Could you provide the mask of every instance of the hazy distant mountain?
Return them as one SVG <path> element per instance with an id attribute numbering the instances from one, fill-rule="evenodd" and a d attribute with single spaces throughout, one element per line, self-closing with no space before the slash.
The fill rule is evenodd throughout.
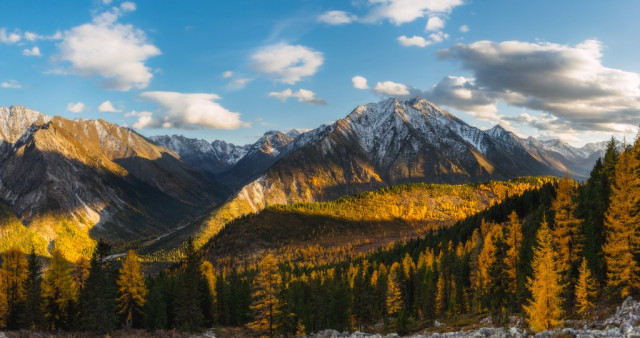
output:
<path id="1" fill-rule="evenodd" d="M 0 108 L 0 203 L 8 207 L 31 233 L 45 240 L 50 249 L 54 246 L 63 248 L 68 257 L 87 252 L 91 244 L 88 236 L 106 237 L 113 241 L 138 239 L 167 232 L 180 223 L 209 209 L 215 201 L 224 198 L 222 191 L 203 175 L 180 161 L 174 153 L 152 143 L 133 131 L 101 120 L 70 120 L 59 117 L 50 118 L 25 107 Z M 8 233 L 2 233 L 5 240 L 10 237 Z"/>

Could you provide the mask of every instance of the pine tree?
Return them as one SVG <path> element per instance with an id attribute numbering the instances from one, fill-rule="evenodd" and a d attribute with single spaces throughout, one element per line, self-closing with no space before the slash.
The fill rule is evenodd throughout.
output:
<path id="1" fill-rule="evenodd" d="M 555 217 L 555 225 L 553 231 L 553 236 L 556 242 L 556 252 L 558 253 L 559 267 L 566 279 L 568 275 L 571 266 L 577 264 L 579 258 L 581 253 L 583 240 L 581 232 L 581 221 L 575 217 L 576 203 L 574 199 L 576 192 L 575 182 L 567 177 L 565 177 L 559 180 L 556 197 L 552 203 L 552 207 Z"/>
<path id="2" fill-rule="evenodd" d="M 24 281 L 25 298 L 23 303 L 21 312 L 19 318 L 20 327 L 32 330 L 40 328 L 41 324 L 44 319 L 44 315 L 42 311 L 42 285 L 41 264 L 33 248 L 27 259 L 27 277 Z"/>
<path id="3" fill-rule="evenodd" d="M 281 284 L 281 276 L 280 271 L 277 265 L 277 261 L 274 255 L 269 252 L 258 264 L 258 272 L 253 284 L 253 302 L 250 309 L 254 312 L 254 321 L 249 323 L 249 327 L 255 331 L 263 333 L 268 333 L 269 336 L 273 336 L 276 328 L 276 319 L 278 315 L 278 296 L 280 292 Z"/>
<path id="4" fill-rule="evenodd" d="M 557 327 L 561 324 L 561 318 L 563 314 L 561 294 L 563 290 L 561 283 L 556 254 L 554 251 L 555 243 L 552 233 L 544 219 L 542 224 L 538 230 L 536 237 L 537 241 L 537 247 L 534 251 L 534 256 L 532 264 L 533 274 L 533 278 L 529 277 L 527 285 L 531 293 L 532 297 L 529 303 L 524 308 L 530 325 L 533 330 L 538 332 L 543 331 Z"/>
<path id="5" fill-rule="evenodd" d="M 202 261 L 200 269 L 202 274 L 206 282 L 208 297 L 211 301 L 210 308 L 207 314 L 206 314 L 209 318 L 205 321 L 213 323 L 216 322 L 217 318 L 216 312 L 217 304 L 216 305 L 217 294 L 216 289 L 217 279 L 213 265 L 208 261 Z"/>
<path id="6" fill-rule="evenodd" d="M 42 295 L 45 312 L 46 326 L 49 330 L 69 329 L 69 319 L 68 311 L 75 299 L 75 292 L 72 278 L 70 265 L 64 258 L 61 252 L 57 249 L 53 251 L 52 256 L 48 270 L 45 271 L 42 286 Z"/>
<path id="7" fill-rule="evenodd" d="M 637 156 L 640 149 L 640 142 L 636 142 L 635 147 L 621 154 L 615 168 L 615 181 L 612 190 L 609 208 L 605 214 L 606 243 L 603 249 L 607 266 L 608 285 L 619 293 L 623 299 L 634 290 L 640 289 L 640 267 L 633 254 L 640 248 L 640 234 L 636 229 L 640 221 L 640 176 L 638 172 L 640 166 Z"/>
<path id="8" fill-rule="evenodd" d="M 80 293 L 79 300 L 79 328 L 86 331 L 100 332 L 104 333 L 114 330 L 117 324 L 116 307 L 117 290 L 116 279 L 116 273 L 111 264 L 107 259 L 111 251 L 111 245 L 99 239 L 90 262 L 91 267 L 83 288 Z"/>
<path id="9" fill-rule="evenodd" d="M 20 313 L 19 305 L 24 301 L 25 297 L 24 281 L 27 277 L 27 262 L 22 252 L 17 248 L 13 248 L 4 253 L 1 267 L 3 279 L 3 289 L 1 290 L 5 295 L 7 306 L 7 315 L 5 323 L 6 327 L 11 330 L 18 329 L 18 317 Z"/>
<path id="10" fill-rule="evenodd" d="M 142 316 L 142 308 L 145 303 L 148 291 L 145 284 L 145 280 L 141 271 L 138 257 L 134 251 L 130 250 L 127 255 L 119 273 L 119 277 L 117 282 L 119 294 L 118 300 L 118 313 L 125 316 L 125 328 L 132 328 L 134 316 L 134 312 Z"/>
<path id="11" fill-rule="evenodd" d="M 396 315 L 403 307 L 403 300 L 402 296 L 400 280 L 402 272 L 402 268 L 398 262 L 396 262 L 391 266 L 387 280 L 387 288 L 386 305 L 387 313 L 390 315 Z"/>
<path id="12" fill-rule="evenodd" d="M 196 250 L 192 239 L 190 238 L 186 243 L 184 250 L 185 259 L 181 268 L 176 286 L 174 301 L 175 320 L 176 326 L 179 330 L 187 332 L 192 332 L 201 328 L 203 321 L 203 312 L 201 307 L 202 297 L 202 286 L 205 282 L 200 269 L 201 264 L 201 260 Z"/>
<path id="13" fill-rule="evenodd" d="M 490 287 L 488 291 L 489 309 L 492 315 L 493 321 L 496 325 L 501 325 L 505 324 L 508 318 L 506 312 L 509 298 L 513 290 L 510 286 L 515 285 L 515 283 L 508 274 L 508 267 L 506 263 L 507 257 L 507 245 L 502 238 L 499 238 L 494 241 L 496 247 L 494 260 L 489 269 L 489 273 L 491 277 L 490 282 Z"/>
<path id="14" fill-rule="evenodd" d="M 522 225 L 519 220 L 517 213 L 514 210 L 509 216 L 507 227 L 506 243 L 508 247 L 505 260 L 507 274 L 509 278 L 511 290 L 515 290 L 517 286 L 516 284 L 518 276 L 518 266 L 520 259 L 520 250 L 523 238 L 522 231 Z"/>
<path id="15" fill-rule="evenodd" d="M 597 287 L 596 282 L 592 275 L 587 263 L 586 259 L 583 259 L 581 265 L 579 269 L 579 276 L 577 281 L 576 288 L 577 313 L 583 315 L 594 306 L 592 301 L 597 294 Z"/>

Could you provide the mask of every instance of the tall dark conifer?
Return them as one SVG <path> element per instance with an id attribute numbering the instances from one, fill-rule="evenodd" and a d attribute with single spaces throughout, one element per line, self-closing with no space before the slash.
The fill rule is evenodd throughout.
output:
<path id="1" fill-rule="evenodd" d="M 27 277 L 24 282 L 25 298 L 20 307 L 19 322 L 21 328 L 32 330 L 42 328 L 41 326 L 44 320 L 44 317 L 42 309 L 42 290 L 41 286 L 42 282 L 42 266 L 33 248 L 27 259 Z"/>
<path id="2" fill-rule="evenodd" d="M 195 249 L 193 241 L 191 238 L 187 241 L 184 250 L 185 259 L 181 268 L 175 290 L 174 303 L 175 327 L 182 331 L 192 332 L 200 329 L 203 323 L 203 312 L 201 307 L 202 301 L 202 286 L 206 284 L 200 270 L 201 261 Z"/>
<path id="3" fill-rule="evenodd" d="M 81 292 L 79 300 L 79 321 L 78 326 L 83 330 L 98 332 L 109 332 L 115 329 L 117 324 L 116 307 L 117 289 L 116 280 L 117 272 L 113 268 L 111 263 L 107 259 L 111 251 L 111 246 L 101 240 L 98 243 L 90 262 L 91 268 L 84 287 Z"/>

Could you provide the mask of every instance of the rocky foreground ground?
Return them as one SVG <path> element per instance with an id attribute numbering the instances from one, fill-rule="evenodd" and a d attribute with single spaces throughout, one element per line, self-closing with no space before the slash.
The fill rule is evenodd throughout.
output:
<path id="1" fill-rule="evenodd" d="M 635 301 L 631 298 L 627 298 L 622 305 L 617 308 L 615 314 L 604 320 L 591 322 L 585 321 L 566 321 L 565 328 L 537 333 L 518 327 L 503 328 L 483 327 L 478 329 L 445 333 L 431 332 L 427 329 L 423 333 L 410 335 L 406 337 L 419 338 L 427 337 L 434 338 L 447 338 L 470 337 L 478 338 L 485 337 L 497 338 L 500 337 L 512 337 L 516 338 L 533 336 L 542 338 L 553 337 L 577 337 L 581 338 L 594 337 L 613 337 L 640 338 L 640 301 Z M 359 338 L 390 338 L 401 337 L 397 334 L 393 333 L 385 336 L 378 334 L 368 334 L 360 332 L 349 333 L 347 332 L 342 333 L 334 330 L 325 330 L 309 336 L 313 338 L 336 338 L 340 337 Z"/>

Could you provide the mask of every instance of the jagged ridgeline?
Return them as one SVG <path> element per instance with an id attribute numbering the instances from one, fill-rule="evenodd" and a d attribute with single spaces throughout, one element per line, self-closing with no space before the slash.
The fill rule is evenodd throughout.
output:
<path id="1" fill-rule="evenodd" d="M 511 196 L 517 196 L 525 192 L 538 189 L 546 183 L 553 181 L 553 177 L 524 177 L 505 182 L 499 181 L 477 184 L 448 185 L 419 183 L 395 186 L 344 197 L 330 202 L 303 203 L 270 206 L 258 213 L 241 217 L 227 224 L 223 230 L 204 246 L 208 258 L 215 262 L 250 262 L 270 250 L 289 255 L 295 252 L 302 254 L 307 250 L 318 252 L 319 248 L 327 257 L 315 257 L 316 261 L 341 259 L 347 255 L 360 254 L 400 240 L 408 240 L 451 225 L 458 221 L 502 202 Z"/>

